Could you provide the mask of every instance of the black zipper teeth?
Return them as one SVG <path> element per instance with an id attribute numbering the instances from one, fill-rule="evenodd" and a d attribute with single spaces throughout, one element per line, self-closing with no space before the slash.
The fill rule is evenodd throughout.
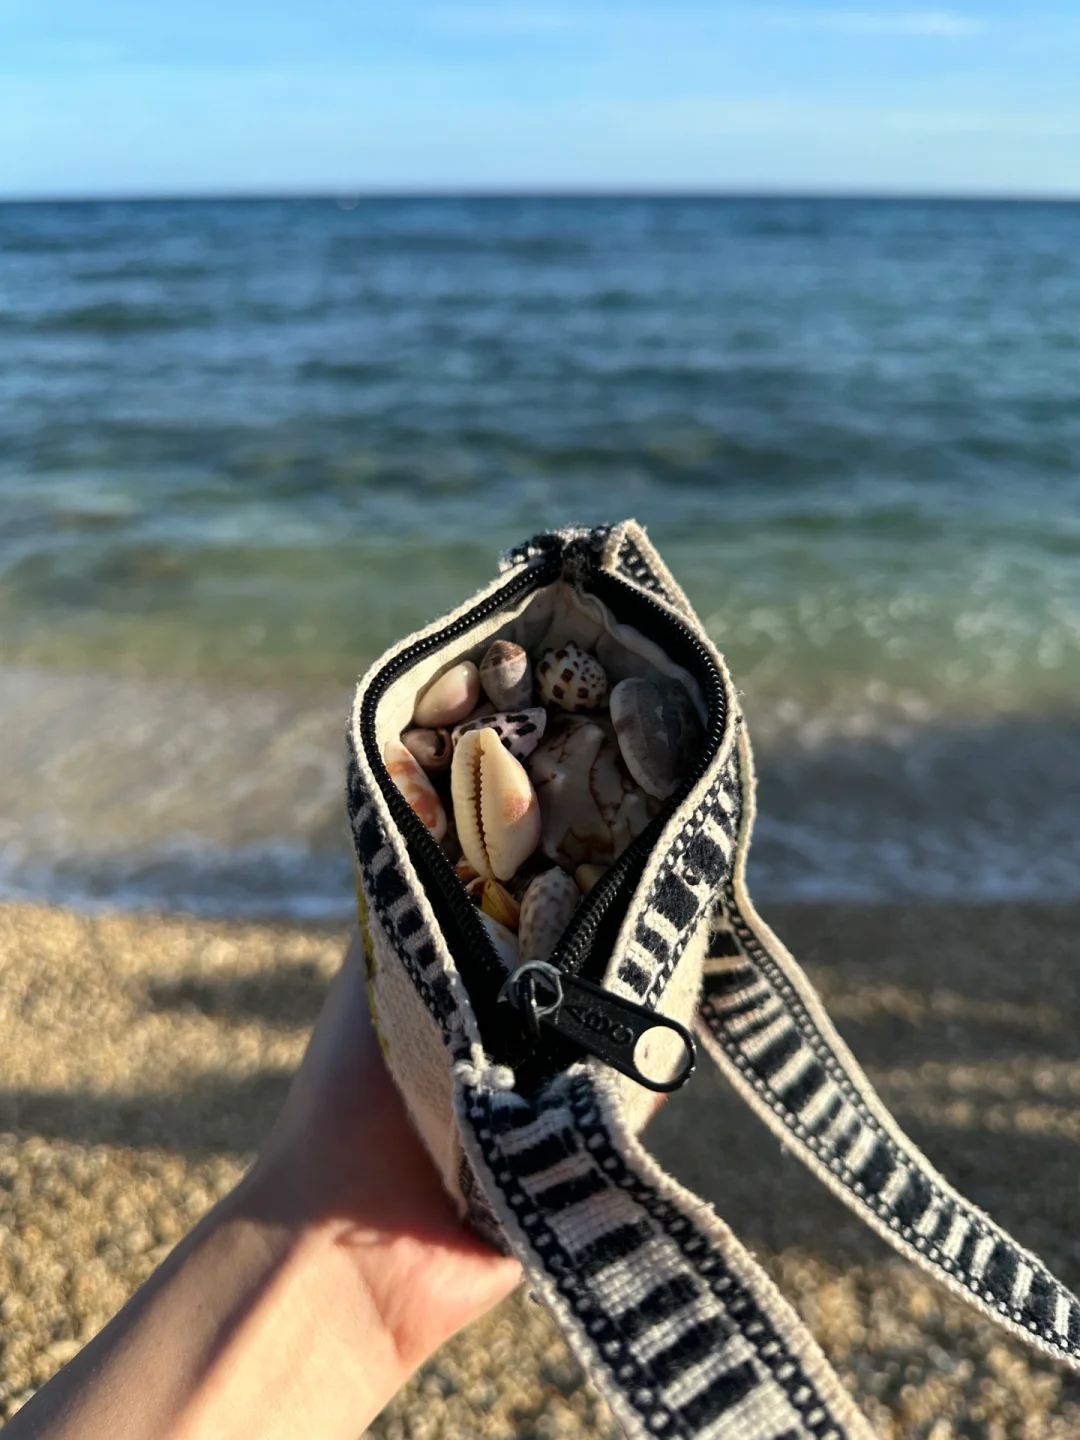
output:
<path id="1" fill-rule="evenodd" d="M 579 907 L 550 959 L 551 965 L 599 981 L 609 956 L 590 956 L 590 947 L 604 915 L 616 898 L 627 877 L 642 869 L 667 823 L 710 766 L 722 742 L 726 720 L 726 706 L 722 677 L 710 653 L 693 632 L 657 602 L 611 573 L 598 572 L 596 578 L 604 586 L 619 587 L 633 597 L 634 604 L 650 608 L 668 625 L 681 631 L 687 643 L 701 663 L 702 674 L 710 677 L 706 699 L 708 714 L 706 739 L 698 763 L 646 827 L 597 882 L 584 904 Z M 596 963 L 585 966 L 590 957 Z"/>
<path id="2" fill-rule="evenodd" d="M 375 716 L 378 704 L 393 681 L 424 657 L 534 590 L 557 579 L 562 570 L 562 557 L 557 551 L 451 625 L 397 655 L 372 682 L 361 708 L 360 734 L 365 754 L 395 821 L 404 836 L 414 862 L 436 885 L 438 894 L 458 928 L 463 947 L 451 947 L 489 1050 L 498 1052 L 484 1019 L 494 1022 L 497 993 L 507 975 L 480 919 L 480 912 L 467 895 L 450 862 L 390 777 L 377 746 Z M 700 675 L 706 676 L 707 734 L 699 762 L 642 832 L 605 873 L 579 907 L 549 962 L 569 972 L 599 981 L 609 957 L 589 953 L 600 924 L 628 878 L 641 871 L 668 820 L 708 769 L 722 741 L 726 719 L 723 681 L 711 655 L 691 629 L 636 587 L 611 574 L 596 569 L 589 578 L 592 589 L 616 588 L 624 592 L 634 605 L 654 611 L 666 626 L 677 630 L 700 663 Z"/>
<path id="3" fill-rule="evenodd" d="M 559 556 L 553 555 L 510 583 L 473 610 L 434 635 L 407 648 L 392 660 L 372 683 L 361 707 L 360 738 L 368 761 L 394 819 L 405 838 L 414 863 L 433 880 L 468 949 L 453 956 L 472 998 L 477 968 L 489 982 L 500 987 L 506 972 L 479 917 L 480 913 L 467 894 L 452 865 L 390 777 L 377 744 L 375 717 L 378 704 L 391 683 L 419 660 L 530 592 L 555 579 L 560 572 Z"/>

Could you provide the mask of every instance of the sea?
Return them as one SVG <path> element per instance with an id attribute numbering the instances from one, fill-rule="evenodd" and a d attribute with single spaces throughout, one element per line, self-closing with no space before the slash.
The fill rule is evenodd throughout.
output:
<path id="1" fill-rule="evenodd" d="M 500 550 L 544 528 L 635 517 L 647 527 L 727 658 L 742 695 L 759 768 L 759 811 L 749 877 L 762 900 L 960 902 L 1080 899 L 1080 205 L 717 197 L 328 199 L 0 205 L 0 897 L 70 905 L 341 922 L 354 903 L 343 794 L 345 720 L 354 679 L 385 646 L 467 597 L 491 576 Z"/>

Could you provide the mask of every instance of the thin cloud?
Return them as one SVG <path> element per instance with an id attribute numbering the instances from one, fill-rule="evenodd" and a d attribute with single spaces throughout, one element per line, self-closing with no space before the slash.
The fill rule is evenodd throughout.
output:
<path id="1" fill-rule="evenodd" d="M 823 9 L 822 10 L 766 12 L 764 17 L 769 23 L 786 28 L 812 29 L 859 35 L 902 36 L 942 38 L 963 38 L 981 33 L 985 27 L 981 20 L 951 11 L 913 11 L 905 12 Z"/>

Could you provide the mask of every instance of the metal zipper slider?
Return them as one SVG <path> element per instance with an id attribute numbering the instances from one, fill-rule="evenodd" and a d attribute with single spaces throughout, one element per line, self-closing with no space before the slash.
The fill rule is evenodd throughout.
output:
<path id="1" fill-rule="evenodd" d="M 546 962 L 532 961 L 518 967 L 507 979 L 500 992 L 499 1001 L 509 1001 L 522 1015 L 528 1032 L 534 1041 L 541 1039 L 542 1027 L 549 1028 L 648 1089 L 666 1094 L 683 1086 L 695 1069 L 696 1053 L 693 1037 L 683 1025 Z M 672 1031 L 681 1043 L 682 1049 L 673 1077 L 659 1080 L 644 1073 L 635 1056 L 642 1037 L 655 1030 Z M 662 1046 L 662 1062 L 666 1071 L 673 1067 L 670 1047 Z"/>

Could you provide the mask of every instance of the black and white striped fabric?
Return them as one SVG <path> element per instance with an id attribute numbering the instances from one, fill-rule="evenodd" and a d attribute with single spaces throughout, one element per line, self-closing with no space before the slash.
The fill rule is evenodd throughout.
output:
<path id="1" fill-rule="evenodd" d="M 529 1264 L 530 1278 L 561 1322 L 571 1344 L 630 1436 L 764 1440 L 833 1440 L 871 1434 L 799 1319 L 728 1229 L 702 1202 L 674 1183 L 618 1123 L 618 1108 L 602 1077 L 575 1066 L 531 1100 L 494 1086 L 464 1065 L 459 1068 L 459 1109 L 472 1171 L 487 1194 L 496 1194 L 511 1248 Z"/>
<path id="2" fill-rule="evenodd" d="M 512 1072 L 486 1062 L 465 993 L 356 735 L 351 736 L 348 798 L 369 942 L 402 970 L 443 1037 L 462 1151 L 457 1188 L 477 1229 L 521 1261 L 629 1436 L 700 1440 L 870 1440 L 870 1429 L 811 1337 L 761 1269 L 711 1209 L 661 1171 L 624 1122 L 617 1083 L 598 1061 L 576 1064 L 531 1095 L 518 1093 Z M 898 1250 L 1011 1331 L 1080 1370 L 1080 1304 L 1039 1262 L 953 1189 L 901 1132 L 831 1024 L 804 973 L 752 910 L 743 872 L 754 813 L 750 747 L 732 694 L 729 741 L 670 826 L 627 909 L 609 985 L 627 998 L 654 1008 L 682 965 L 704 966 L 697 1026 L 706 1047 L 739 1092 L 786 1145 Z M 638 526 L 626 524 L 538 537 L 503 557 L 503 581 L 570 543 L 589 546 L 599 563 L 703 633 L 685 596 Z"/>
<path id="3" fill-rule="evenodd" d="M 745 902 L 740 904 L 732 877 L 721 888 L 704 973 L 698 1028 L 707 1049 L 738 1091 L 799 1158 L 886 1240 L 961 1297 L 1028 1342 L 1080 1370 L 1080 1303 L 1035 1257 L 953 1189 L 898 1127 L 830 1022 L 803 971 Z"/>

